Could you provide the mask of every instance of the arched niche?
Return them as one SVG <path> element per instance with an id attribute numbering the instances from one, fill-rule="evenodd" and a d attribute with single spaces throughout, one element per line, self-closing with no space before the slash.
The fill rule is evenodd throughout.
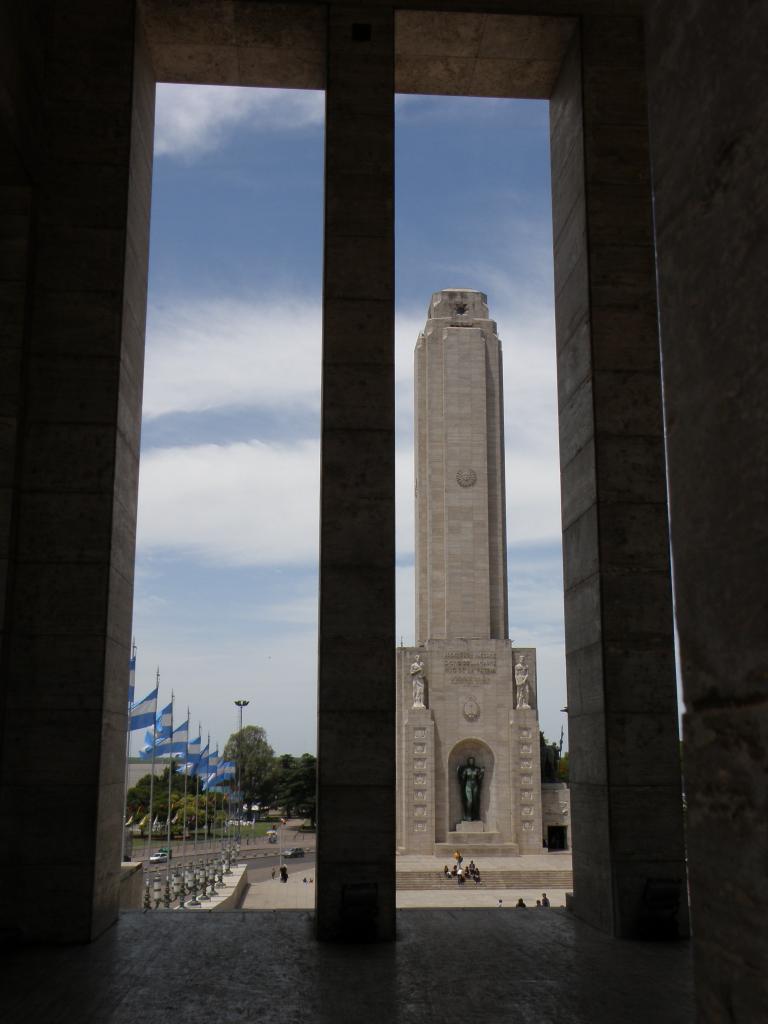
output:
<path id="1" fill-rule="evenodd" d="M 458 776 L 458 767 L 470 757 L 474 757 L 477 765 L 485 769 L 480 796 L 480 816 L 486 832 L 497 832 L 496 819 L 497 819 L 494 775 L 495 759 L 492 749 L 482 740 L 475 738 L 467 738 L 458 742 L 452 749 L 448 758 L 447 782 L 449 790 L 447 804 L 449 816 L 447 826 L 449 832 L 455 831 L 457 823 L 462 820 L 462 806 Z"/>

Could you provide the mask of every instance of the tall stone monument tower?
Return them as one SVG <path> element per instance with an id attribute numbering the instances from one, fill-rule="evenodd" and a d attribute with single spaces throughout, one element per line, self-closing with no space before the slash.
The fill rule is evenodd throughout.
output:
<path id="1" fill-rule="evenodd" d="M 535 649 L 513 648 L 508 636 L 503 409 L 501 344 L 483 292 L 449 289 L 433 294 L 426 325 L 415 349 L 416 569 L 416 647 L 398 650 L 398 848 L 401 852 L 447 855 L 457 847 L 473 855 L 540 853 L 542 848 L 541 783 Z"/>

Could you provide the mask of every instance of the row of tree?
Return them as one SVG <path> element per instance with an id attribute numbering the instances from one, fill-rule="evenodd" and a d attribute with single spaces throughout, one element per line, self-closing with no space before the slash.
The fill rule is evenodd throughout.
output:
<path id="1" fill-rule="evenodd" d="M 316 757 L 307 753 L 297 756 L 289 754 L 276 755 L 267 740 L 266 732 L 261 726 L 247 726 L 231 735 L 224 749 L 223 758 L 237 765 L 237 774 L 231 782 L 231 791 L 240 789 L 244 806 L 267 808 L 278 807 L 292 816 L 308 817 L 314 826 L 316 809 Z M 148 773 L 128 791 L 128 813 L 135 818 L 148 810 L 151 777 Z M 168 766 L 161 777 L 155 779 L 153 798 L 153 815 L 165 820 L 168 812 Z M 184 772 L 174 771 L 171 778 L 171 813 L 180 820 L 184 809 Z M 221 808 L 221 795 L 201 793 L 198 799 L 198 820 L 205 816 L 206 804 L 211 817 L 217 802 Z M 196 780 L 187 778 L 186 812 L 188 821 L 194 816 Z"/>
<path id="2" fill-rule="evenodd" d="M 316 758 L 307 752 L 298 757 L 290 754 L 276 755 L 267 740 L 265 729 L 259 726 L 247 726 L 231 736 L 224 749 L 224 759 L 232 761 L 238 766 L 235 784 L 239 785 L 245 805 L 265 807 L 281 807 L 294 816 L 309 817 L 314 825 L 316 808 Z"/>

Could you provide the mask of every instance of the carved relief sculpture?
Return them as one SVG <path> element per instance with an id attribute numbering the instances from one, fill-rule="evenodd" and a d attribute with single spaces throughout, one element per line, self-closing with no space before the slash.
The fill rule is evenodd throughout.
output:
<path id="1" fill-rule="evenodd" d="M 413 700 L 412 707 L 422 709 L 426 706 L 424 701 L 425 685 L 425 681 L 423 664 L 419 655 L 417 655 L 416 660 L 411 666 L 410 672 L 413 688 Z"/>
<path id="2" fill-rule="evenodd" d="M 517 697 L 517 708 L 523 710 L 529 710 L 531 706 L 530 703 L 530 687 L 528 681 L 528 669 L 524 657 L 521 657 L 515 667 L 515 681 Z"/>

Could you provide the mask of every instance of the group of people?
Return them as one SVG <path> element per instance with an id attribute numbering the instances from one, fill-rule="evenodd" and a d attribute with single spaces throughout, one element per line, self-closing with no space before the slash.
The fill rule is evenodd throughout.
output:
<path id="1" fill-rule="evenodd" d="M 542 892 L 542 899 L 537 899 L 535 905 L 538 908 L 547 908 L 551 906 L 550 900 L 547 896 L 546 892 Z M 515 904 L 515 908 L 527 908 L 527 905 L 522 897 L 519 897 Z M 503 908 L 503 899 L 499 897 L 497 904 L 498 908 Z"/>
<path id="2" fill-rule="evenodd" d="M 455 862 L 452 869 L 445 865 L 443 871 L 444 877 L 448 879 L 453 878 L 457 879 L 457 884 L 462 885 L 468 880 L 474 881 L 476 885 L 481 883 L 481 879 L 480 872 L 474 861 L 470 861 L 469 865 L 465 868 L 463 866 L 463 858 L 458 850 L 454 855 Z"/>

